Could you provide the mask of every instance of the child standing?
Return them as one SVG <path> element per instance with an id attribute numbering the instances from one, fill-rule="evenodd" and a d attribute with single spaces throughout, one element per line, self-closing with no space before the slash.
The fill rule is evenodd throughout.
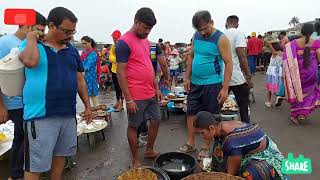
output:
<path id="1" fill-rule="evenodd" d="M 170 72 L 170 85 L 169 90 L 171 90 L 173 80 L 175 83 L 175 87 L 177 84 L 177 77 L 179 74 L 179 70 L 178 72 L 179 66 L 179 65 L 182 61 L 183 60 L 179 57 L 179 53 L 177 49 L 174 49 L 170 54 L 169 58 L 169 62 L 170 68 L 169 66 Z"/>
<path id="2" fill-rule="evenodd" d="M 282 49 L 279 42 L 277 41 L 268 41 L 267 44 L 271 50 L 272 51 L 272 55 L 270 59 L 270 63 L 266 73 L 266 84 L 267 96 L 266 101 L 265 103 L 266 107 L 272 107 L 271 98 L 272 100 L 272 94 L 276 94 L 278 91 L 282 80 L 283 73 L 282 68 L 283 60 L 282 53 Z"/>

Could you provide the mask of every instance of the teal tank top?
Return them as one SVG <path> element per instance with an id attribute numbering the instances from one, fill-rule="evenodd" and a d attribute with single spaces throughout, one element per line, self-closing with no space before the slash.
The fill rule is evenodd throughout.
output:
<path id="1" fill-rule="evenodd" d="M 211 34 L 209 38 L 204 38 L 197 32 L 195 33 L 194 38 L 194 57 L 192 65 L 191 82 L 197 85 L 206 85 L 219 83 L 223 83 L 223 68 L 224 64 L 219 50 L 218 44 L 220 39 L 223 34 L 221 31 L 217 30 Z"/>

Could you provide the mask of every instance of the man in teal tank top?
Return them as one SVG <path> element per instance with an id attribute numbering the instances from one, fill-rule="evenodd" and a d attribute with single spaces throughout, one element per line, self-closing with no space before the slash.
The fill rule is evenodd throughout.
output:
<path id="1" fill-rule="evenodd" d="M 190 152 L 196 150 L 195 145 L 195 136 L 193 128 L 193 123 L 195 119 L 195 115 L 200 111 L 208 111 L 214 114 L 218 114 L 220 111 L 220 107 L 228 97 L 229 82 L 230 82 L 232 71 L 232 63 L 231 48 L 227 37 L 220 31 L 214 28 L 214 23 L 209 12 L 207 11 L 199 11 L 193 16 L 192 23 L 196 31 L 193 37 L 192 47 L 189 53 L 185 83 L 185 88 L 188 93 L 187 102 L 187 115 L 188 137 L 187 143 L 180 148 L 179 151 L 186 152 Z M 209 142 L 204 142 L 204 144 L 200 150 L 198 158 L 201 159 L 208 154 L 209 146 Z"/>

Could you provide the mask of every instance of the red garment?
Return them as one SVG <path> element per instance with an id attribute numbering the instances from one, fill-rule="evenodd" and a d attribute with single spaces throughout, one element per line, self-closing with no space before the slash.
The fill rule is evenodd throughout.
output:
<path id="1" fill-rule="evenodd" d="M 263 39 L 258 38 L 260 41 L 259 49 L 259 53 L 262 53 L 263 51 L 264 42 Z"/>
<path id="2" fill-rule="evenodd" d="M 249 56 L 252 55 L 258 55 L 262 50 L 262 46 L 261 41 L 260 39 L 255 37 L 251 37 L 248 41 L 248 45 L 247 46 L 248 50 L 248 54 Z"/>
<path id="3" fill-rule="evenodd" d="M 107 65 L 103 65 L 105 66 L 101 66 L 101 73 L 104 73 L 109 74 L 109 69 Z"/>
<path id="4" fill-rule="evenodd" d="M 101 66 L 101 64 L 99 54 L 97 50 L 96 49 L 92 49 L 88 51 L 84 51 L 82 52 L 80 57 L 83 62 L 85 58 L 93 51 L 95 51 L 97 54 L 97 80 L 99 84 L 100 82 Z"/>
<path id="5" fill-rule="evenodd" d="M 112 34 L 111 36 L 117 40 L 121 37 L 121 32 L 119 30 L 115 30 Z"/>
<path id="6" fill-rule="evenodd" d="M 148 39 L 142 39 L 136 36 L 136 34 L 130 31 L 129 31 L 120 38 L 123 42 L 118 44 L 120 49 L 121 53 L 117 54 L 117 60 L 123 60 L 127 62 L 127 67 L 125 71 L 128 83 L 128 88 L 132 98 L 132 100 L 146 100 L 155 97 L 156 93 L 156 89 L 154 84 L 154 80 L 155 76 L 153 67 L 150 58 L 150 49 L 151 45 Z M 129 57 L 127 56 L 126 52 L 130 52 Z"/>

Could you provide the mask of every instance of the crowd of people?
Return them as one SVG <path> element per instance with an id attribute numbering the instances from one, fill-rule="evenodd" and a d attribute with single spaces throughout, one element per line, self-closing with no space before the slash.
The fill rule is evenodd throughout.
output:
<path id="1" fill-rule="evenodd" d="M 19 47 L 19 58 L 25 66 L 25 82 L 22 96 L 12 97 L 0 96 L 0 124 L 10 119 L 15 123 L 15 131 L 10 160 L 10 179 L 19 179 L 34 180 L 40 178 L 40 173 L 51 170 L 51 179 L 61 179 L 66 157 L 75 155 L 77 150 L 76 120 L 75 122 L 77 95 L 78 93 L 85 107 L 84 114 L 88 124 L 92 121 L 91 102 L 94 108 L 99 105 L 98 98 L 101 71 L 111 74 L 116 94 L 115 112 L 123 111 L 126 107 L 128 118 L 127 136 L 132 158 L 131 168 L 138 167 L 142 164 L 138 153 L 139 136 L 148 137 L 143 158 L 154 158 L 161 154 L 154 149 L 154 144 L 157 137 L 161 118 L 159 104 L 164 99 L 158 83 L 160 78 L 169 91 L 178 84 L 178 76 L 182 62 L 187 64 L 184 80 L 184 87 L 187 94 L 187 140 L 177 151 L 188 153 L 196 150 L 195 133 L 202 135 L 203 143 L 198 155 L 200 161 L 207 157 L 213 156 L 214 152 L 210 152 L 211 146 L 219 147 L 226 165 L 222 171 L 249 179 L 288 179 L 281 171 L 281 162 L 284 158 L 274 142 L 267 136 L 259 125 L 251 123 L 248 110 L 250 89 L 253 85 L 251 78 L 256 72 L 256 68 L 263 64 L 266 72 L 266 85 L 267 95 L 265 106 L 272 107 L 272 94 L 278 95 L 275 106 L 281 105 L 282 100 L 286 99 L 291 105 L 291 122 L 297 125 L 304 122 L 312 111 L 320 106 L 319 68 L 320 58 L 320 23 L 302 25 L 301 37 L 290 42 L 285 32 L 281 32 L 278 39 L 270 39 L 269 35 L 256 37 L 256 33 L 252 33 L 251 37 L 246 39 L 245 35 L 238 30 L 239 17 L 233 15 L 226 18 L 226 30 L 222 31 L 215 28 L 213 19 L 208 11 L 199 11 L 194 14 L 192 22 L 195 32 L 189 45 L 181 49 L 161 39 L 156 43 L 150 42 L 147 37 L 157 22 L 154 12 L 149 8 L 141 8 L 136 12 L 132 28 L 123 34 L 117 29 L 111 35 L 114 42 L 110 49 L 104 48 L 101 53 L 96 50 L 96 44 L 92 37 L 85 36 L 80 39 L 84 50 L 81 54 L 69 43 L 76 31 L 77 18 L 71 11 L 63 7 L 58 7 L 51 10 L 47 18 L 36 12 L 36 25 L 30 26 L 20 25 L 16 33 L 6 35 L 0 38 L 0 59 L 6 56 L 12 48 Z M 228 97 L 231 90 L 238 104 L 240 117 L 232 121 L 222 121 L 220 114 L 221 107 Z M 103 70 L 107 59 L 112 65 Z M 48 34 L 44 33 L 48 27 Z"/>

